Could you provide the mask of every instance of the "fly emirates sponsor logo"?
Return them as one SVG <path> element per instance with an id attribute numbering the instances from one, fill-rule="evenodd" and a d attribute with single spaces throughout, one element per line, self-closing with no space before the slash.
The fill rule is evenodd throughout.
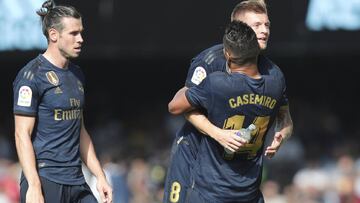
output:
<path id="1" fill-rule="evenodd" d="M 70 101 L 70 105 L 71 107 L 75 107 L 76 109 L 65 110 L 61 109 L 54 109 L 54 120 L 59 121 L 65 120 L 69 120 L 80 119 L 82 115 L 81 103 L 80 100 L 74 98 L 70 98 L 69 101 Z"/>

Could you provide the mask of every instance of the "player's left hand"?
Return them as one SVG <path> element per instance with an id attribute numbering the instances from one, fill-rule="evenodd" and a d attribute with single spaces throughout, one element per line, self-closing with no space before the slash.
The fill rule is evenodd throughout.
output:
<path id="1" fill-rule="evenodd" d="M 274 138 L 270 146 L 267 147 L 265 151 L 265 156 L 270 157 L 268 158 L 272 158 L 276 153 L 280 147 L 283 141 L 283 137 L 281 133 L 280 132 L 276 132 L 274 136 Z"/>
<path id="2" fill-rule="evenodd" d="M 97 189 L 100 195 L 101 199 L 103 203 L 112 203 L 112 189 L 110 185 L 108 183 L 105 178 L 102 178 L 97 180 Z"/>

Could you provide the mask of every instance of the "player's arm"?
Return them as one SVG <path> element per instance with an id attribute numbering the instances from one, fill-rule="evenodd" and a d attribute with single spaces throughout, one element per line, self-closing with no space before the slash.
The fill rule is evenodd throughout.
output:
<path id="1" fill-rule="evenodd" d="M 290 113 L 288 105 L 281 107 L 277 115 L 275 122 L 275 133 L 274 138 L 271 145 L 267 147 L 266 152 L 265 150 L 265 155 L 271 158 L 273 157 L 280 147 L 282 143 L 292 135 L 293 128 L 293 124 Z"/>
<path id="2" fill-rule="evenodd" d="M 185 86 L 180 89 L 175 95 L 174 97 L 168 105 L 168 110 L 171 114 L 178 115 L 191 110 L 194 109 L 190 104 L 186 98 L 185 93 L 188 88 L 191 87 L 199 85 L 202 81 L 209 73 L 207 72 L 213 68 L 210 68 L 208 64 L 206 64 L 202 56 L 198 55 L 192 59 L 187 75 L 186 81 L 185 82 Z"/>
<path id="3" fill-rule="evenodd" d="M 101 167 L 99 160 L 97 158 L 93 144 L 89 134 L 88 133 L 84 125 L 83 118 L 82 120 L 80 136 L 80 149 L 81 157 L 86 166 L 88 167 L 91 172 L 97 179 L 97 189 L 103 202 L 109 203 L 112 202 L 112 189 L 108 183 L 105 176 L 104 172 Z"/>
<path id="4" fill-rule="evenodd" d="M 184 87 L 178 91 L 168 106 L 169 112 L 175 115 L 180 115 L 178 114 L 184 113 L 187 120 L 191 123 L 201 132 L 211 137 L 221 144 L 223 147 L 227 148 L 232 151 L 236 151 L 247 142 L 238 136 L 235 135 L 235 131 L 231 130 L 224 130 L 217 127 L 210 122 L 206 116 L 202 114 L 192 107 L 186 97 L 185 93 L 188 88 Z"/>
<path id="5" fill-rule="evenodd" d="M 288 139 L 292 134 L 293 128 L 293 124 L 290 113 L 289 106 L 284 106 L 282 107 L 281 107 L 279 112 L 276 118 L 276 122 L 275 131 L 280 133 L 283 139 L 284 140 Z"/>
<path id="6" fill-rule="evenodd" d="M 168 105 L 168 110 L 171 114 L 178 115 L 189 111 L 193 108 L 187 99 L 185 93 L 188 89 L 187 87 L 183 87 L 178 91 Z"/>
<path id="7" fill-rule="evenodd" d="M 28 189 L 26 194 L 26 198 L 27 202 L 38 202 L 43 203 L 44 199 L 42 194 L 40 178 L 39 177 L 36 166 L 35 154 L 31 139 L 31 135 L 34 127 L 35 121 L 35 117 L 15 115 L 15 140 L 16 148 L 20 164 L 21 164 L 24 174 L 28 183 Z"/>
<path id="8" fill-rule="evenodd" d="M 218 127 L 211 123 L 207 117 L 206 116 L 195 109 L 195 110 L 185 113 L 185 118 L 195 127 L 201 132 L 205 135 L 207 135 L 211 137 L 224 147 L 228 149 L 233 152 L 237 151 L 241 147 L 248 142 L 235 134 L 238 130 L 225 130 Z"/>

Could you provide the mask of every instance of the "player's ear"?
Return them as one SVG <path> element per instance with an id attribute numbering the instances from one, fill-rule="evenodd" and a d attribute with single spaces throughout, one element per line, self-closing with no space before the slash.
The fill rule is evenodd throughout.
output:
<path id="1" fill-rule="evenodd" d="M 227 61 L 229 60 L 231 56 L 230 55 L 230 54 L 225 48 L 223 49 L 224 55 Z"/>
<path id="2" fill-rule="evenodd" d="M 59 36 L 59 32 L 55 29 L 54 28 L 51 28 L 48 30 L 49 40 L 50 41 L 54 43 L 57 42 Z"/>

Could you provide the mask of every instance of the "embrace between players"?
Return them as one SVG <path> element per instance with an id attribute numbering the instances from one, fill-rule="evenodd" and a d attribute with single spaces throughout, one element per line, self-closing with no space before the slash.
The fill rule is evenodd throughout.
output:
<path id="1" fill-rule="evenodd" d="M 250 0 L 241 2 L 235 6 L 231 15 L 231 23 L 226 27 L 222 44 L 216 45 L 203 51 L 192 60 L 186 80 L 185 87 L 179 90 L 169 104 L 169 112 L 176 115 L 184 113 L 187 121 L 177 133 L 172 148 L 172 152 L 165 185 L 164 202 L 177 203 L 260 203 L 265 201 L 260 190 L 263 161 L 263 154 L 268 157 L 273 157 L 283 142 L 291 135 L 293 126 L 289 110 L 288 100 L 286 96 L 286 86 L 284 76 L 279 68 L 272 61 L 260 54 L 261 50 L 265 50 L 270 32 L 270 23 L 268 17 L 266 5 L 263 0 Z M 246 128 L 253 123 L 257 127 L 251 133 L 251 140 L 246 140 L 236 134 L 238 130 Z M 264 147 L 265 138 L 268 131 L 273 124 L 275 124 L 275 135 L 270 146 Z"/>

